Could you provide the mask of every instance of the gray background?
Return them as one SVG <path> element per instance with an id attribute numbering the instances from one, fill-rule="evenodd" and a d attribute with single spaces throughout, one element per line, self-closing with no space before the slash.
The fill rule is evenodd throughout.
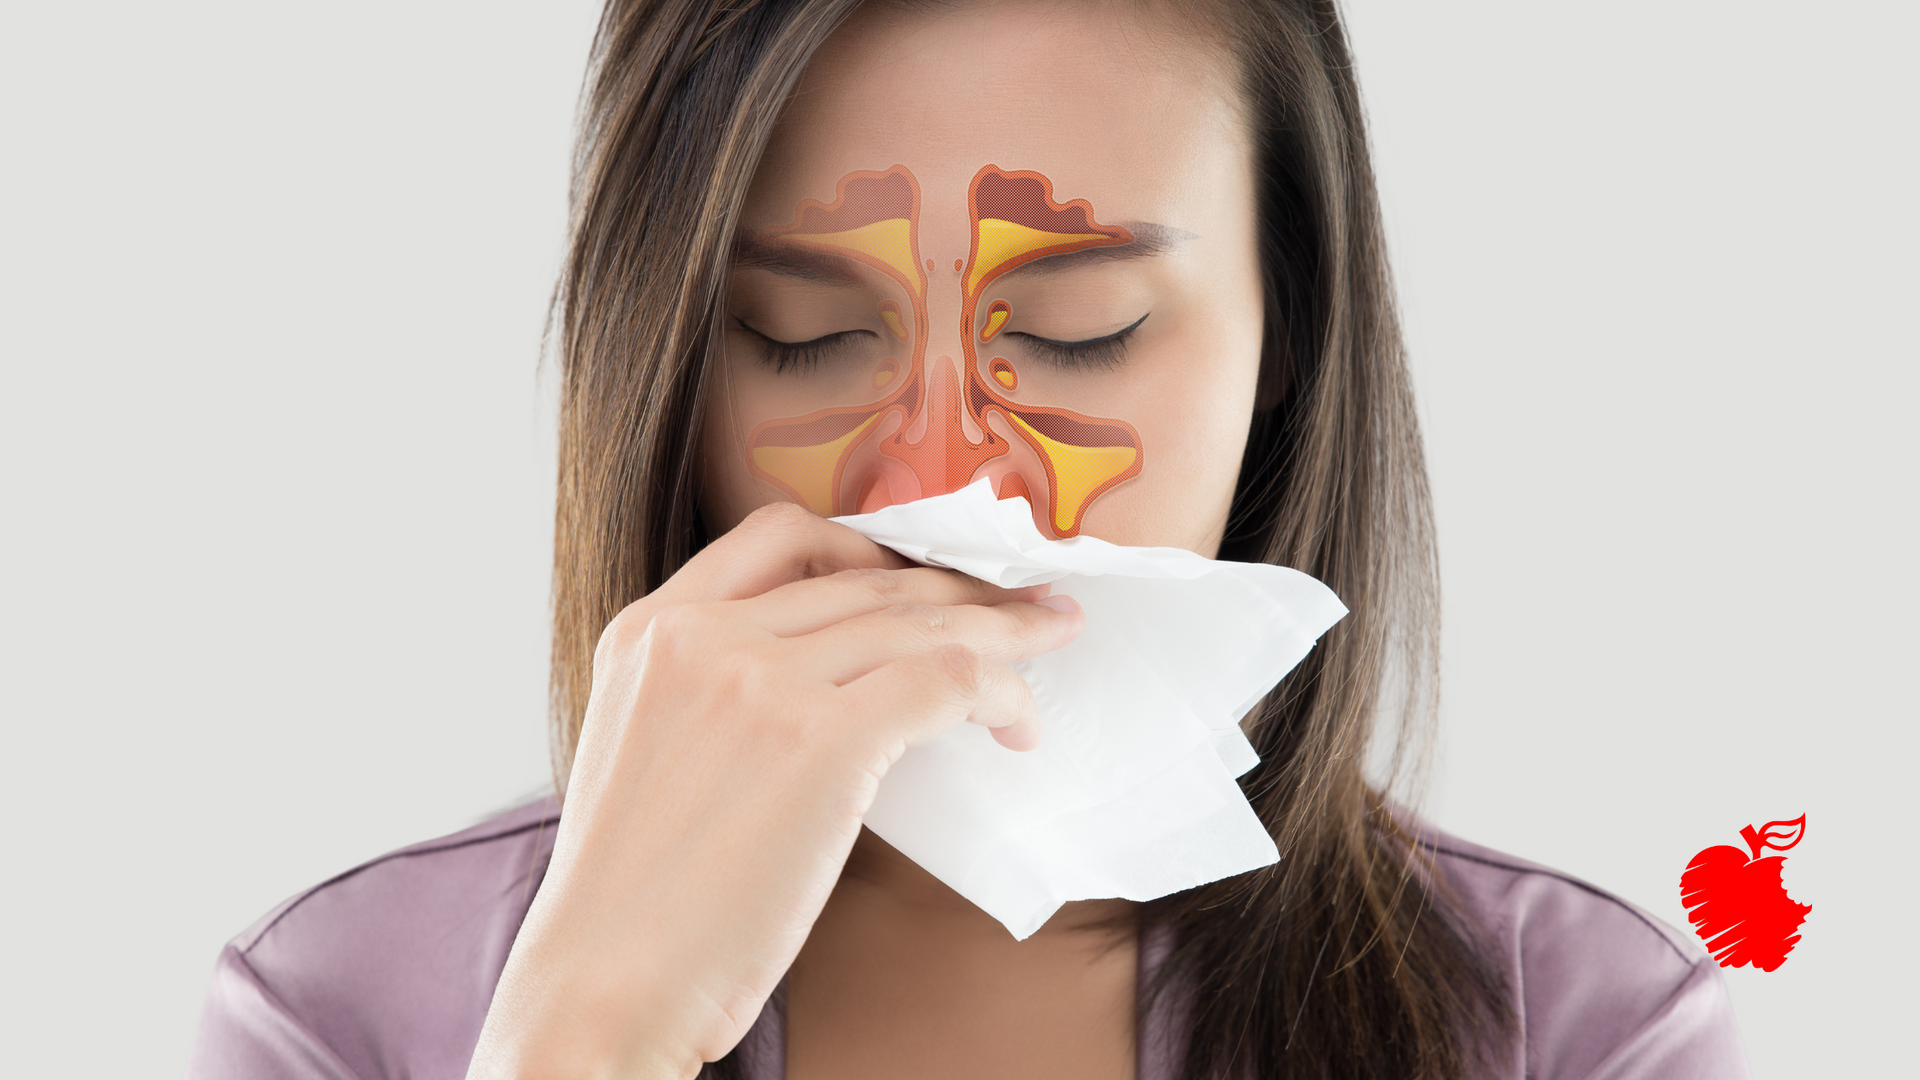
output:
<path id="1" fill-rule="evenodd" d="M 0 462 L 0 771 L 13 842 L 0 901 L 0 1038 L 11 1072 L 41 1076 L 177 1075 L 213 959 L 222 942 L 287 895 L 383 850 L 467 825 L 544 787 L 545 614 L 552 486 L 550 391 L 535 371 L 546 296 L 561 252 L 570 115 L 594 15 L 590 3 L 341 3 L 322 8 L 199 1 L 180 5 L 13 5 L 0 19 Z M 1446 589 L 1446 732 L 1427 807 L 1445 828 L 1587 878 L 1684 927 L 1676 878 L 1692 853 L 1769 819 L 1810 816 L 1785 878 L 1814 912 L 1783 969 L 1726 973 L 1759 1078 L 1911 1069 L 1899 1036 L 1912 1009 L 1910 785 L 1914 632 L 1914 95 L 1909 4 L 1646 1 L 1600 4 L 1362 1 L 1349 5 L 1438 497 Z"/>

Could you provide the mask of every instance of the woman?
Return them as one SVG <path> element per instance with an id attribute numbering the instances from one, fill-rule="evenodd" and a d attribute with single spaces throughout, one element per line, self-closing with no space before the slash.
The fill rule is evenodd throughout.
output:
<path id="1" fill-rule="evenodd" d="M 588 85 L 569 257 L 557 303 L 564 371 L 554 644 L 555 760 L 565 797 L 373 862 L 287 903 L 223 954 L 196 1057 L 196 1075 L 319 1076 L 1186 1077 L 1740 1076 L 1744 1070 L 1717 970 L 1679 935 L 1586 885 L 1422 829 L 1370 787 L 1361 770 L 1375 713 L 1390 710 L 1408 753 L 1431 713 L 1435 572 L 1423 469 L 1391 303 L 1356 88 L 1333 5 L 1309 0 L 1183 4 L 611 2 Z M 1083 625 L 1071 597 L 1000 590 L 950 572 L 916 567 L 824 517 L 936 495 L 981 478 L 1029 503 L 1041 531 L 1295 566 L 1327 582 L 1352 611 L 1244 722 L 1263 761 L 1242 784 L 1284 855 L 1276 866 L 1149 903 L 1079 901 L 1023 943 L 859 825 L 880 779 L 906 749 L 962 722 L 986 726 L 1010 754 L 1043 739 L 1026 686 L 1005 665 L 1065 644 Z"/>

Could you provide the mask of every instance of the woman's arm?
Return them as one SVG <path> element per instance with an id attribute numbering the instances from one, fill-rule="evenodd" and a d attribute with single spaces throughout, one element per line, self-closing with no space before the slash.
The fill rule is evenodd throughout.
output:
<path id="1" fill-rule="evenodd" d="M 964 720 L 985 725 L 1008 748 L 1025 749 L 1038 741 L 1033 702 L 1024 682 L 1003 665 L 1060 646 L 1078 634 L 1082 617 L 1070 602 L 1037 603 L 1045 588 L 1011 592 L 948 571 L 915 567 L 841 526 L 784 503 L 762 508 L 609 624 L 595 653 L 594 682 L 551 868 L 515 941 L 468 1075 L 473 1078 L 687 1077 L 737 1044 L 794 958 L 839 876 L 881 778 L 906 749 Z"/>

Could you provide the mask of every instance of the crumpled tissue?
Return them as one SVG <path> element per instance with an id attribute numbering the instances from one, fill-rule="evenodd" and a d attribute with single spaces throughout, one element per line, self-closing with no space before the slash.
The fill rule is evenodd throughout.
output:
<path id="1" fill-rule="evenodd" d="M 1305 573 L 1276 566 L 1210 560 L 1182 549 L 1126 547 L 1085 536 L 1055 542 L 1040 535 L 1025 499 L 998 500 L 984 479 L 960 491 L 835 520 L 921 564 L 948 567 L 1010 589 L 1051 582 L 1053 594 L 1072 596 L 1085 610 L 1085 630 L 1072 644 L 1017 664 L 1037 704 L 1043 732 L 1040 748 L 1018 753 L 996 744 L 987 729 L 966 723 L 907 751 L 883 779 L 865 822 L 875 833 L 1025 940 L 1066 901 L 1099 898 L 1149 900 L 1274 863 L 1278 850 L 1234 780 L 1260 760 L 1237 724 L 1347 610 L 1326 586 Z"/>

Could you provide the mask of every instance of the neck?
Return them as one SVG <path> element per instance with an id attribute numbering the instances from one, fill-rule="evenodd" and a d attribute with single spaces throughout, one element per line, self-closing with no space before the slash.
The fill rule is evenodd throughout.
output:
<path id="1" fill-rule="evenodd" d="M 1128 901 L 1104 900 L 1067 904 L 1034 935 L 1017 942 L 1005 927 L 870 832 L 863 831 L 834 890 L 787 975 L 784 1023 L 787 1075 L 797 1080 L 906 1076 L 939 1078 L 985 1076 L 1110 1077 L 1133 1075 L 1139 953 Z"/>
<path id="2" fill-rule="evenodd" d="M 863 827 L 846 863 L 834 894 L 837 901 L 859 895 L 863 907 L 871 904 L 930 928 L 952 933 L 1004 938 L 1009 946 L 1014 943 L 1002 924 L 869 830 Z M 1138 904 L 1121 899 L 1077 900 L 1065 904 L 1029 941 L 1096 930 L 1133 910 Z"/>

